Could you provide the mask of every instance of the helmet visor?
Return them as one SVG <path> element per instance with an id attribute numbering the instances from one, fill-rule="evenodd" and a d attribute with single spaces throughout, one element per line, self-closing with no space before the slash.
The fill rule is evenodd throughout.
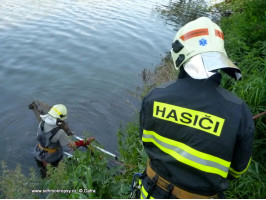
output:
<path id="1" fill-rule="evenodd" d="M 222 69 L 223 71 L 237 80 L 241 79 L 241 72 L 239 68 L 235 66 L 231 60 L 223 53 L 221 52 L 206 52 L 201 54 L 202 60 L 206 69 L 210 72 L 214 71 L 218 69 Z"/>

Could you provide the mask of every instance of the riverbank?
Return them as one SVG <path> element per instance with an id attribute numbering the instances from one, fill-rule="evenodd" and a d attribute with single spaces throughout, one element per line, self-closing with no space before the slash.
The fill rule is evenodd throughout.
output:
<path id="1" fill-rule="evenodd" d="M 129 198 L 131 183 L 134 173 L 144 171 L 147 157 L 143 149 L 139 135 L 138 116 L 129 123 L 128 123 L 124 129 L 118 131 L 119 150 L 120 156 L 119 158 L 123 165 L 117 165 L 111 168 L 108 167 L 108 159 L 99 152 L 95 151 L 90 151 L 82 152 L 76 151 L 73 158 L 61 162 L 58 168 L 54 168 L 48 167 L 48 175 L 46 179 L 41 179 L 36 176 L 36 172 L 31 171 L 29 177 L 22 174 L 19 166 L 14 170 L 7 170 L 6 166 L 2 162 L 3 173 L 0 180 L 0 198 L 95 198 L 99 199 L 112 198 Z M 266 110 L 266 79 L 265 52 L 266 42 L 264 38 L 266 23 L 264 11 L 265 5 L 263 0 L 252 0 L 248 1 L 238 0 L 234 0 L 229 3 L 216 4 L 216 8 L 224 15 L 219 23 L 225 35 L 226 48 L 228 55 L 232 60 L 237 62 L 243 74 L 243 80 L 239 82 L 234 81 L 225 75 L 221 86 L 231 91 L 243 99 L 250 108 L 254 115 L 262 112 Z M 226 192 L 227 198 L 233 198 L 240 199 L 244 198 L 249 199 L 265 198 L 266 194 L 266 155 L 265 157 L 266 133 L 265 116 L 255 119 L 256 130 L 254 143 L 253 158 L 250 167 L 246 173 L 238 179 L 231 181 L 229 190 Z M 144 85 L 143 87 L 142 98 L 146 94 L 153 88 L 162 83 L 176 78 L 177 74 L 173 67 L 170 56 L 166 55 L 158 67 L 153 71 L 144 69 L 142 75 Z M 45 192 L 48 188 L 50 192 Z"/>

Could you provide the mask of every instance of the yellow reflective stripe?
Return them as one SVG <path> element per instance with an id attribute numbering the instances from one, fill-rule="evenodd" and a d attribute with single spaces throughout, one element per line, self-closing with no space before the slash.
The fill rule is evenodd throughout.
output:
<path id="1" fill-rule="evenodd" d="M 228 168 L 230 166 L 230 162 L 227 161 L 209 154 L 204 153 L 194 149 L 187 145 L 183 143 L 173 140 L 167 138 L 159 135 L 157 133 L 157 138 L 162 141 L 164 141 L 164 142 L 174 146 L 177 146 L 187 152 L 193 155 L 203 159 L 206 160 L 213 161 L 211 162 L 216 162 Z M 154 133 L 156 134 L 155 131 Z"/>
<path id="2" fill-rule="evenodd" d="M 230 174 L 231 175 L 236 178 L 238 178 L 242 175 L 238 175 L 231 173 L 233 172 L 229 172 Z"/>
<path id="3" fill-rule="evenodd" d="M 239 172 L 230 167 L 229 170 L 230 175 L 234 176 L 234 177 L 238 178 L 247 171 L 249 167 L 251 162 L 251 158 L 250 157 L 247 167 L 245 169 Z"/>
<path id="4" fill-rule="evenodd" d="M 204 153 L 192 148 L 187 145 L 177 141 L 172 140 L 168 138 L 161 136 L 153 131 L 149 131 L 144 129 L 143 132 L 142 142 L 151 142 L 164 152 L 170 155 L 178 161 L 198 169 L 205 172 L 218 174 L 219 175 L 225 178 L 227 177 L 230 164 L 231 163 L 227 161 L 209 154 Z"/>
<path id="5" fill-rule="evenodd" d="M 222 131 L 225 120 L 225 119 L 219 117 L 211 114 L 199 111 L 186 108 L 173 105 L 165 103 L 154 101 L 153 112 L 153 117 L 183 125 L 203 131 L 212 134 L 219 137 Z"/>
<path id="6" fill-rule="evenodd" d="M 53 108 L 53 109 L 59 116 L 63 114 L 59 111 L 59 110 L 54 107 Z"/>
<path id="7" fill-rule="evenodd" d="M 209 154 L 204 153 L 194 149 L 183 143 L 167 138 L 162 136 L 158 134 L 153 131 L 148 131 L 144 129 L 143 132 L 144 134 L 148 134 L 153 135 L 160 140 L 171 145 L 176 146 L 182 149 L 191 154 L 201 158 L 205 160 L 209 160 L 210 161 L 216 162 L 226 167 L 228 167 L 230 166 L 230 162 L 227 161 Z"/>
<path id="8" fill-rule="evenodd" d="M 142 199 L 146 199 L 148 195 L 148 193 L 145 189 L 143 185 L 141 189 L 141 196 L 140 194 L 141 198 Z M 154 199 L 151 195 L 149 199 Z"/>

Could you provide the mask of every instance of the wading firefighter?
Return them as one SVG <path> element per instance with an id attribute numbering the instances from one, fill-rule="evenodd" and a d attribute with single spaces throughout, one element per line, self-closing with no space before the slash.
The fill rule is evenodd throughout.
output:
<path id="1" fill-rule="evenodd" d="M 55 167 L 63 157 L 63 151 L 70 153 L 72 153 L 75 147 L 85 146 L 89 145 L 91 140 L 95 140 L 93 137 L 89 138 L 85 141 L 81 140 L 74 142 L 70 140 L 69 135 L 72 133 L 66 132 L 64 121 L 67 117 L 67 109 L 63 104 L 54 105 L 46 115 L 40 115 L 42 120 L 39 125 L 37 135 L 37 144 L 34 151 L 36 160 L 42 165 L 45 166 L 50 162 Z"/>
<path id="2" fill-rule="evenodd" d="M 219 86 L 222 76 L 220 70 L 238 80 L 241 78 L 241 71 L 228 58 L 224 46 L 224 36 L 221 29 L 207 17 L 201 17 L 183 26 L 177 33 L 172 44 L 171 54 L 176 69 L 180 70 L 177 80 L 163 85 L 150 92 L 143 100 L 140 115 L 140 133 L 145 150 L 149 158 L 146 170 L 142 177 L 141 198 L 224 198 L 223 192 L 228 188 L 228 179 L 237 178 L 245 173 L 250 163 L 254 130 L 254 125 L 251 112 L 244 101 Z"/>

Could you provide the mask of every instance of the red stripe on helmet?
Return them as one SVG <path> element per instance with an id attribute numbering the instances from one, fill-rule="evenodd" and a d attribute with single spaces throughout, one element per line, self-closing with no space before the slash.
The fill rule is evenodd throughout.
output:
<path id="1" fill-rule="evenodd" d="M 209 35 L 208 29 L 206 28 L 202 29 L 197 29 L 186 33 L 179 38 L 183 40 L 183 41 L 199 36 L 205 35 Z"/>
<path id="2" fill-rule="evenodd" d="M 215 30 L 215 35 L 219 37 L 224 40 L 224 36 L 222 32 L 218 30 Z"/>

